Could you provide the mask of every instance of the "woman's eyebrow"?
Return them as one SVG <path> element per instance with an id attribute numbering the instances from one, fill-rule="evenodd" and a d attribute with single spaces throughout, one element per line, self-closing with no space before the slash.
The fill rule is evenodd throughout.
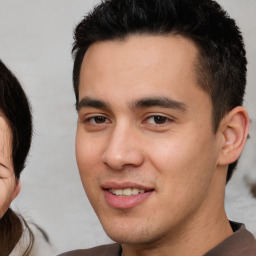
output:
<path id="1" fill-rule="evenodd" d="M 186 112 L 188 108 L 188 107 L 185 103 L 177 101 L 167 97 L 147 97 L 149 98 L 144 98 L 136 100 L 132 105 L 131 103 L 131 108 L 135 108 L 135 109 L 139 108 L 158 107 L 169 108 L 179 110 L 183 112 Z"/>

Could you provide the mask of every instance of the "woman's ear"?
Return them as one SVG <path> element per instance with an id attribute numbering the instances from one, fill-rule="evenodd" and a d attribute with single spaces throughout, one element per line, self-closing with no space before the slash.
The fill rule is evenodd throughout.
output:
<path id="1" fill-rule="evenodd" d="M 13 191 L 11 198 L 12 201 L 17 197 L 20 192 L 21 188 L 21 183 L 19 179 L 16 183 L 16 185 Z"/>
<path id="2" fill-rule="evenodd" d="M 218 165 L 228 165 L 234 162 L 238 159 L 241 154 L 246 141 L 248 136 L 249 128 L 249 118 L 247 110 L 244 107 L 240 106 L 233 109 L 225 116 L 221 122 L 219 131 L 221 132 L 222 140 L 221 144 L 221 148 L 218 160 Z"/>

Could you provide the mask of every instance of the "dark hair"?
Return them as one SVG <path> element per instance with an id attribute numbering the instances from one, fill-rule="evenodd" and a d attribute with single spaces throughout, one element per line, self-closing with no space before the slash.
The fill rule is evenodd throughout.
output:
<path id="1" fill-rule="evenodd" d="M 25 161 L 30 148 L 32 135 L 32 119 L 29 102 L 20 84 L 16 78 L 0 59 L 0 113 L 6 120 L 10 128 L 12 135 L 12 158 L 15 176 L 18 181 L 20 177 L 21 172 L 25 166 Z M 9 208 L 0 221 L 0 241 L 1 255 L 8 255 L 21 237 L 23 230 L 20 218 Z M 28 249 L 24 255 L 28 255 L 29 249 Z M 31 243 L 28 247 L 31 248 Z M 32 234 L 30 231 L 30 238 Z M 27 225 L 24 221 L 23 219 L 24 224 Z"/>
<path id="2" fill-rule="evenodd" d="M 247 63 L 242 35 L 234 20 L 230 18 L 226 12 L 221 8 L 219 4 L 211 0 L 110 0 L 106 0 L 97 6 L 79 23 L 74 32 L 74 43 L 72 52 L 74 57 L 73 78 L 73 83 L 77 104 L 78 102 L 78 91 L 80 70 L 84 55 L 90 45 L 98 41 L 113 40 L 125 40 L 129 35 L 136 34 L 145 34 L 163 36 L 168 34 L 181 35 L 193 41 L 197 47 L 199 53 L 195 65 L 198 76 L 199 87 L 206 92 L 211 98 L 213 109 L 212 115 L 214 132 L 218 130 L 219 123 L 226 113 L 235 107 L 243 104 L 243 100 L 246 82 L 246 65 Z M 229 165 L 227 177 L 228 182 L 237 163 L 237 161 Z"/>

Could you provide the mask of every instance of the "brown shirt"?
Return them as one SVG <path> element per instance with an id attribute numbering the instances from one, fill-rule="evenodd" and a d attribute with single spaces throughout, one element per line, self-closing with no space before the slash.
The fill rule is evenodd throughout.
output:
<path id="1" fill-rule="evenodd" d="M 203 256 L 256 256 L 256 241 L 254 237 L 250 232 L 246 230 L 245 225 L 233 222 L 230 222 L 234 232 L 233 234 Z M 89 249 L 83 250 L 79 250 L 68 252 L 58 256 L 121 256 L 121 252 L 122 252 L 120 244 L 109 244 L 111 245 L 105 245 L 96 247 Z"/>
<path id="2" fill-rule="evenodd" d="M 253 235 L 248 231 L 246 229 L 244 225 L 239 223 L 231 222 L 230 223 L 232 228 L 234 232 L 233 234 L 211 250 L 207 253 L 206 252 L 205 256 L 256 256 L 256 241 Z"/>

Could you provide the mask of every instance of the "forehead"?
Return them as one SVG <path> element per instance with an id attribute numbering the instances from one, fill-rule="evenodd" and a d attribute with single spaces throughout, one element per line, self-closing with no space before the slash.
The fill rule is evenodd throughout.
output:
<path id="1" fill-rule="evenodd" d="M 79 100 L 86 96 L 93 97 L 96 95 L 101 98 L 108 98 L 106 92 L 118 95 L 124 99 L 129 100 L 129 98 L 142 97 L 151 97 L 153 93 L 163 97 L 168 91 L 175 100 L 180 101 L 186 94 L 189 98 L 188 90 L 199 90 L 198 81 L 195 66 L 198 52 L 196 47 L 192 41 L 181 36 L 175 35 L 158 36 L 146 35 L 133 35 L 123 40 L 105 41 L 95 43 L 89 47 L 84 57 L 81 68 L 79 90 Z"/>
<path id="2" fill-rule="evenodd" d="M 155 36 L 151 35 L 132 35 L 123 40 L 119 40 L 96 42 L 89 47 L 84 57 L 82 65 L 82 70 L 86 68 L 100 69 L 103 71 L 111 71 L 115 69 L 119 71 L 128 71 L 132 69 L 139 69 L 140 73 L 144 67 L 144 69 L 156 68 L 156 66 L 168 65 L 168 68 L 174 70 L 174 67 L 191 69 L 197 55 L 197 49 L 193 42 L 190 40 L 178 35 Z M 106 63 L 100 62 L 104 60 L 109 62 Z"/>
<path id="3" fill-rule="evenodd" d="M 11 131 L 9 126 L 8 123 L 8 122 L 4 116 L 1 112 L 0 110 L 0 129 L 1 133 L 9 133 L 9 135 L 11 135 Z"/>
<path id="4" fill-rule="evenodd" d="M 8 142 L 8 144 L 11 139 L 12 135 L 11 130 L 9 126 L 7 121 L 4 116 L 0 113 L 0 145 L 4 145 L 3 144 Z"/>
<path id="5" fill-rule="evenodd" d="M 5 165 L 7 166 L 11 165 L 11 161 L 12 141 L 12 137 L 11 130 L 6 119 L 0 114 L 0 163 Z"/>

